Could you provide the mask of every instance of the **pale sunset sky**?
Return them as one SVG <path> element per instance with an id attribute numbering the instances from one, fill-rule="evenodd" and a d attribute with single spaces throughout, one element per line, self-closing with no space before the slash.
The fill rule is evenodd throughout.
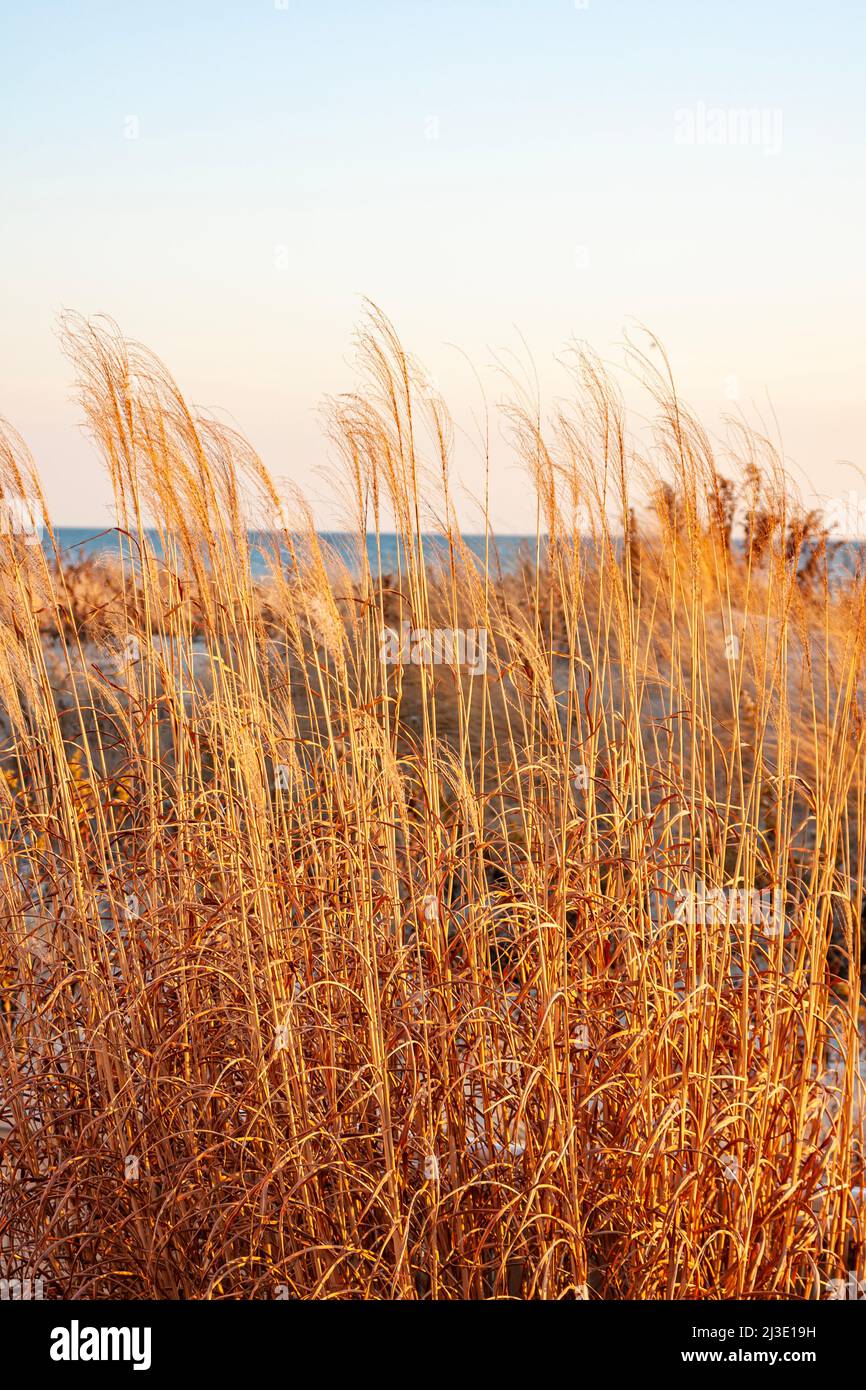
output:
<path id="1" fill-rule="evenodd" d="M 0 306 L 0 412 L 24 435 L 40 467 L 55 524 L 106 525 L 109 491 L 92 447 L 78 430 L 71 371 L 57 344 L 56 319 L 63 308 L 108 315 L 164 358 L 190 399 L 239 425 L 275 474 L 306 485 L 323 527 L 340 522 L 318 470 L 328 457 L 316 411 L 322 397 L 352 386 L 351 338 L 367 295 L 381 305 L 439 383 L 458 422 L 470 427 L 477 390 L 461 349 L 482 373 L 494 401 L 500 388 L 488 367 L 495 352 L 531 350 L 548 404 L 568 386 L 556 358 L 571 337 L 587 339 L 605 359 L 620 360 L 623 333 L 635 320 L 649 325 L 670 353 L 681 392 L 715 432 L 725 411 L 778 423 L 792 472 L 803 487 L 824 495 L 865 484 L 843 460 L 866 468 L 866 295 L 863 268 L 866 9 L 861 1 L 669 0 L 335 0 L 46 0 L 40 4 L 0 3 Z M 503 532 L 533 529 L 525 483 L 501 449 L 494 478 L 494 521 Z M 474 488 L 477 469 L 469 449 L 457 469 Z"/>

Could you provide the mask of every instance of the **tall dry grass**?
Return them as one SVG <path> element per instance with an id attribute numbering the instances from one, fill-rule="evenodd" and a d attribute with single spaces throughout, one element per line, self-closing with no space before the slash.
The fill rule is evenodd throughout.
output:
<path id="1" fill-rule="evenodd" d="M 827 1279 L 863 1269 L 860 944 L 864 883 L 864 581 L 827 582 L 826 545 L 794 502 L 771 444 L 741 429 L 721 466 L 656 352 L 633 363 L 656 404 L 652 447 L 634 444 L 616 385 L 588 353 L 573 354 L 573 403 L 549 422 L 515 381 L 504 424 L 536 487 L 539 546 L 517 574 L 500 575 L 492 536 L 480 567 L 469 556 L 453 516 L 451 423 L 385 319 L 372 308 L 358 340 L 363 385 L 328 409 L 359 552 L 354 573 L 317 538 L 300 498 L 292 514 L 245 441 L 190 409 L 161 363 L 108 324 L 65 321 L 86 419 L 113 481 L 124 561 L 96 577 L 11 534 L 0 547 L 0 697 L 5 719 L 0 782 L 0 1252 L 6 1277 L 44 1277 L 49 1293 L 71 1297 L 695 1298 L 819 1296 Z M 417 629 L 485 629 L 488 671 L 381 662 L 382 630 L 408 621 Z M 3 495 L 40 494 L 24 444 L 7 427 L 0 441 Z M 404 545 L 399 572 L 382 576 L 362 542 L 396 523 Z M 251 577 L 249 517 L 278 532 L 267 584 Z M 782 895 L 784 931 L 731 907 L 740 891 Z M 737 495 L 742 496 L 747 546 L 731 541 Z M 436 524 L 443 541 L 435 560 L 424 537 Z"/>

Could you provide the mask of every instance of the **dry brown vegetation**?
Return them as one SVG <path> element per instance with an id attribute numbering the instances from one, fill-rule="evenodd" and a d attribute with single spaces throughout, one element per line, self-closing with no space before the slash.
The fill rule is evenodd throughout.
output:
<path id="1" fill-rule="evenodd" d="M 820 1296 L 827 1279 L 863 1269 L 860 938 L 864 885 L 864 581 L 827 582 L 826 536 L 794 503 L 770 444 L 740 429 L 722 466 L 655 355 L 635 363 L 657 406 L 653 448 L 636 450 L 616 386 L 589 353 L 573 354 L 573 403 L 548 423 L 517 387 L 503 419 L 536 487 L 541 544 L 533 561 L 507 577 L 468 556 L 453 516 L 450 419 L 373 308 L 359 340 L 363 385 L 329 409 L 360 551 L 354 573 L 326 552 L 301 509 L 289 519 L 266 471 L 244 440 L 190 410 L 160 362 L 108 324 L 65 323 L 84 409 L 114 486 L 124 561 L 115 567 L 69 566 L 13 534 L 0 540 L 0 1169 L 0 1274 L 45 1278 L 49 1292 L 70 1297 L 695 1298 Z M 381 662 L 382 629 L 408 620 L 416 628 L 484 629 L 489 639 L 487 672 Z M 0 438 L 3 495 L 40 493 L 23 443 L 8 428 Z M 285 518 L 266 584 L 250 575 L 248 524 Z M 380 575 L 362 540 L 394 519 L 405 544 L 399 573 Z M 781 895 L 785 929 L 731 907 L 740 892 Z M 438 517 L 443 558 L 434 565 L 421 536 Z M 703 883 L 713 908 L 683 911 Z"/>

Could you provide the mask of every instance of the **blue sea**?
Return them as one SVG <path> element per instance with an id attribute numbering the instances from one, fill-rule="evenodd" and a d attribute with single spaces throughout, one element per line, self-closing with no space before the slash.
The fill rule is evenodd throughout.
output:
<path id="1" fill-rule="evenodd" d="M 536 539 L 534 535 L 501 535 L 488 539 L 482 534 L 463 535 L 465 546 L 483 567 L 486 545 L 490 551 L 492 575 L 514 573 L 523 562 L 533 563 L 536 556 Z M 56 527 L 55 534 L 63 559 L 73 563 L 98 554 L 120 555 L 122 546 L 127 556 L 135 552 L 129 540 L 114 528 Z M 372 574 L 394 574 L 400 566 L 401 539 L 394 533 L 371 534 L 366 537 L 367 554 Z M 828 543 L 829 572 L 832 580 L 843 580 L 853 575 L 864 564 L 864 543 L 860 541 L 832 540 Z M 360 573 L 358 536 L 339 532 L 320 532 L 319 538 L 324 548 L 344 563 L 351 574 Z M 250 532 L 249 537 L 252 575 L 256 578 L 266 578 L 278 547 L 276 534 Z M 426 560 L 447 563 L 449 552 L 448 542 L 433 533 L 421 536 Z M 156 531 L 147 531 L 156 556 L 161 554 L 162 548 Z M 290 556 L 283 545 L 282 552 L 284 565 L 291 566 Z M 50 550 L 47 533 L 43 544 Z"/>
<path id="2" fill-rule="evenodd" d="M 129 539 L 114 529 L 71 527 L 55 527 L 55 536 L 63 559 L 72 563 L 100 554 L 119 556 L 122 548 L 126 556 L 135 553 Z M 523 560 L 535 560 L 536 536 L 503 535 L 490 540 L 479 534 L 462 536 L 467 549 L 483 564 L 486 544 L 490 547 L 492 571 L 513 572 Z M 366 539 L 367 556 L 373 573 L 396 573 L 400 562 L 401 540 L 394 532 L 379 535 L 369 534 Z M 318 536 L 325 549 L 339 558 L 354 575 L 360 571 L 357 536 L 338 532 L 321 532 Z M 279 544 L 276 536 L 251 532 L 249 536 L 252 574 L 257 578 L 266 577 Z M 440 536 L 430 534 L 422 537 L 425 556 L 428 560 L 448 561 L 448 543 Z M 157 533 L 150 530 L 147 534 L 157 557 L 163 552 Z M 290 564 L 290 556 L 282 546 L 285 563 Z M 44 545 L 50 553 L 50 542 L 46 535 Z"/>

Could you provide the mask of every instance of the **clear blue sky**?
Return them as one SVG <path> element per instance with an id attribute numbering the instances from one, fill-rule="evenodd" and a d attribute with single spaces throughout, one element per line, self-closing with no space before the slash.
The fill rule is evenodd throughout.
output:
<path id="1" fill-rule="evenodd" d="M 107 494 L 88 446 L 76 434 L 69 373 L 53 333 L 60 308 L 109 313 L 164 357 L 194 402 L 223 410 L 245 430 L 275 473 L 304 481 L 325 456 L 314 409 L 322 395 L 350 386 L 349 340 L 365 293 L 379 302 L 438 379 L 461 419 L 473 402 L 470 374 L 447 343 L 459 343 L 483 369 L 492 350 L 519 346 L 515 325 L 528 339 L 549 397 L 564 389 L 553 356 L 573 334 L 612 356 L 630 317 L 648 323 L 669 348 L 684 392 L 715 425 L 735 376 L 741 407 L 777 413 L 792 462 L 820 492 L 858 485 L 838 459 L 864 463 L 864 149 L 866 8 L 853 0 L 709 3 L 635 0 L 502 0 L 339 0 L 221 0 L 100 0 L 9 4 L 0 10 L 0 308 L 0 410 L 25 434 L 43 471 L 57 523 L 103 521 Z M 504 529 L 523 530 L 527 519 L 519 477 L 503 467 L 496 481 L 497 518 Z M 744 142 L 732 117 L 717 144 L 698 138 L 714 111 L 759 110 L 764 123 Z M 312 480 L 322 523 L 331 523 L 326 486 Z M 694 144 L 677 138 L 692 119 Z"/>

